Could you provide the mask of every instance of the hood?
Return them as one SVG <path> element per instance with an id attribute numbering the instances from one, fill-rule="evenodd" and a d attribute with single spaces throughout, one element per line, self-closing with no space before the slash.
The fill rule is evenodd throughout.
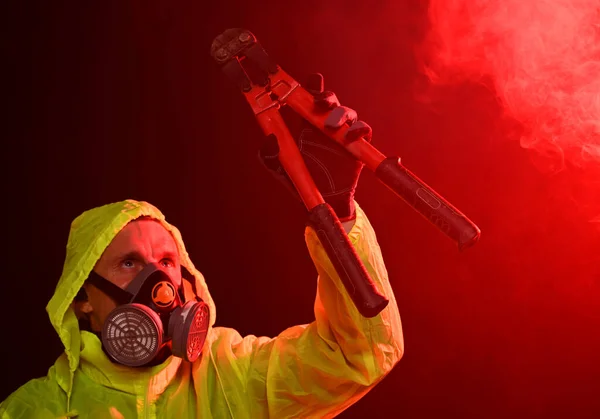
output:
<path id="1" fill-rule="evenodd" d="M 186 250 L 179 230 L 167 222 L 164 215 L 154 206 L 146 202 L 126 200 L 92 209 L 83 213 L 72 222 L 67 245 L 65 262 L 62 273 L 53 296 L 46 307 L 51 322 L 58 334 L 65 348 L 71 378 L 68 383 L 63 383 L 70 391 L 74 372 L 78 367 L 80 359 L 81 335 L 77 318 L 71 305 L 76 295 L 106 248 L 117 234 L 130 222 L 143 216 L 148 216 L 160 222 L 173 236 L 178 246 L 181 264 L 194 276 L 196 289 L 199 297 L 210 306 L 210 328 L 214 325 L 216 317 L 215 305 L 210 295 L 203 276 L 194 267 Z"/>

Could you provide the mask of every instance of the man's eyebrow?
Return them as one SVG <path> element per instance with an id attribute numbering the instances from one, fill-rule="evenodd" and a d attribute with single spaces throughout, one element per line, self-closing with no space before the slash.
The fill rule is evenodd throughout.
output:
<path id="1" fill-rule="evenodd" d="M 145 258 L 137 251 L 128 251 L 130 252 L 120 254 L 115 259 L 119 261 L 130 260 L 142 260 Z M 177 260 L 179 254 L 170 250 L 162 251 L 161 259 L 166 259 Z"/>
<path id="2" fill-rule="evenodd" d="M 164 259 L 169 259 L 176 260 L 178 257 L 178 253 L 168 250 L 163 252 L 162 257 Z"/>
<path id="3" fill-rule="evenodd" d="M 128 260 L 142 260 L 143 258 L 141 254 L 137 251 L 130 251 L 126 253 L 123 253 L 117 256 L 117 259 L 121 261 Z"/>

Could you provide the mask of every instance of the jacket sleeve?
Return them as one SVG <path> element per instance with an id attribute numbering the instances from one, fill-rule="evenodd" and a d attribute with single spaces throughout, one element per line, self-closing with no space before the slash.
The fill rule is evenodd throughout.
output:
<path id="1" fill-rule="evenodd" d="M 0 419 L 22 419 L 29 418 L 52 419 L 60 417 L 65 417 L 66 395 L 62 390 L 54 378 L 52 367 L 48 377 L 37 378 L 29 381 L 16 390 L 0 403 Z"/>
<path id="2" fill-rule="evenodd" d="M 273 339 L 250 336 L 232 341 L 229 350 L 230 360 L 242 361 L 238 373 L 244 377 L 249 417 L 269 417 L 276 418 L 299 417 L 333 417 L 360 399 L 391 370 L 403 355 L 403 341 L 401 323 L 397 305 L 387 275 L 375 234 L 363 211 L 357 205 L 357 220 L 349 236 L 359 255 L 378 288 L 390 301 L 387 307 L 378 315 L 369 319 L 362 317 L 351 301 L 314 231 L 307 228 L 305 237 L 309 251 L 318 272 L 318 289 L 314 308 L 316 320 L 310 324 L 292 327 Z"/>

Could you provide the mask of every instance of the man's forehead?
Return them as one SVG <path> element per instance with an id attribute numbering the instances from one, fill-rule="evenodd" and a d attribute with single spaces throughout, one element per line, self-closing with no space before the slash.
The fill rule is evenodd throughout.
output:
<path id="1" fill-rule="evenodd" d="M 125 251 L 142 250 L 149 247 L 156 251 L 161 250 L 165 252 L 177 252 L 177 246 L 175 240 L 171 234 L 159 221 L 152 219 L 143 219 L 139 220 L 135 220 L 127 224 L 113 239 L 109 245 L 109 248 L 113 248 L 117 251 Z"/>

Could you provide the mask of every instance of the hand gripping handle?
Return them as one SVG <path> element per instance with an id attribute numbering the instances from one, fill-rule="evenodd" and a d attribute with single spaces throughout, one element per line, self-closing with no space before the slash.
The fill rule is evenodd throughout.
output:
<path id="1" fill-rule="evenodd" d="M 458 244 L 460 251 L 476 243 L 480 236 L 480 229 L 456 208 L 402 165 L 397 157 L 387 157 L 363 138 L 347 143 L 344 137 L 350 126 L 346 125 L 334 130 L 326 128 L 324 123 L 330 112 L 320 113 L 314 111 L 314 97 L 303 88 L 298 86 L 286 99 L 286 103 L 296 112 L 335 141 L 342 145 L 358 160 L 375 173 L 379 180 L 450 238 Z"/>
<path id="2" fill-rule="evenodd" d="M 308 211 L 308 225 L 314 229 L 345 288 L 359 312 L 366 317 L 374 317 L 387 306 L 388 300 L 378 292 L 370 276 L 351 243 L 341 223 L 331 207 L 324 201 L 307 168 L 300 152 L 282 117 L 276 108 L 271 108 L 257 115 L 257 120 L 266 135 L 273 135 L 277 140 L 279 147 L 279 159 L 303 201 Z"/>

